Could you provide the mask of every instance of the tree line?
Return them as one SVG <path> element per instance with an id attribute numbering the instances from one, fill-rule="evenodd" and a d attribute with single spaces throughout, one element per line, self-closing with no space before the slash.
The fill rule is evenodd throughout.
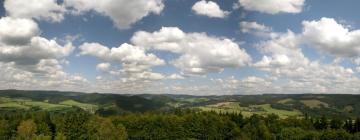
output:
<path id="1" fill-rule="evenodd" d="M 232 113 L 198 112 L 191 110 L 175 110 L 167 112 L 126 113 L 121 115 L 105 116 L 90 114 L 80 110 L 64 112 L 28 111 L 20 111 L 2 112 L 0 115 L 0 140 L 85 140 L 124 140 L 128 139 L 141 140 L 151 139 L 162 140 L 191 140 L 195 139 L 208 140 L 288 140 L 360 140 L 360 118 L 354 119 L 328 118 L 324 116 L 317 118 L 307 116 L 300 118 L 292 117 L 281 119 L 276 115 L 273 114 L 265 116 L 255 114 L 250 117 L 244 117 L 240 114 Z"/>

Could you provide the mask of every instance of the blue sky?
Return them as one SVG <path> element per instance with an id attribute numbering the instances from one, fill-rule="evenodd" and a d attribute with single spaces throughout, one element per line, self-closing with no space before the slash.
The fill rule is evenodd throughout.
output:
<path id="1" fill-rule="evenodd" d="M 121 0 L 106 0 L 102 2 L 95 2 L 83 0 L 66 0 L 62 1 L 50 0 L 7 0 L 1 1 L 0 16 L 0 56 L 0 65 L 3 69 L 0 78 L 1 88 L 60 90 L 67 90 L 89 92 L 132 93 L 157 93 L 192 94 L 199 95 L 283 93 L 359 93 L 360 51 L 360 33 L 359 26 L 360 20 L 356 15 L 360 10 L 356 7 L 360 2 L 355 0 L 340 1 L 336 0 L 321 1 L 317 0 L 193 0 L 136 0 L 132 2 Z M 36 63 L 20 63 L 25 60 L 32 60 Z M 52 45 L 51 41 L 55 42 L 57 46 Z"/>

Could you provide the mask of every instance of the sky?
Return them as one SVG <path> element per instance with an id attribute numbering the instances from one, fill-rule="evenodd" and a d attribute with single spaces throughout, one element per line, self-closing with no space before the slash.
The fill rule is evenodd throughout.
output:
<path id="1" fill-rule="evenodd" d="M 360 0 L 327 0 L 326 2 L 318 0 L 131 0 L 103 0 L 99 1 L 79 0 L 0 0 L 0 89 L 49 90 L 91 92 L 125 94 L 180 94 L 203 95 L 264 94 L 268 93 L 277 94 L 319 93 L 336 94 L 360 94 L 360 42 L 360 21 L 358 17 Z"/>

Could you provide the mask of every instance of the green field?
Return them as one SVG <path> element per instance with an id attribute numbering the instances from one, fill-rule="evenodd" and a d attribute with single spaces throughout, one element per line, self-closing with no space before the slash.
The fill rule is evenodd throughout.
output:
<path id="1" fill-rule="evenodd" d="M 326 108 L 330 106 L 326 103 L 325 103 L 318 100 L 312 99 L 310 100 L 301 100 L 300 102 L 304 104 L 306 106 L 312 108 L 317 108 L 326 107 Z"/>
<path id="2" fill-rule="evenodd" d="M 73 107 L 74 106 L 81 108 L 86 111 L 92 112 L 94 113 L 97 109 L 97 105 L 88 104 L 77 102 L 73 100 L 68 100 L 61 102 L 57 104 L 52 103 L 48 103 L 47 101 L 40 102 L 42 101 L 35 101 L 27 99 L 15 99 L 3 97 L 1 97 L 0 100 L 0 108 L 20 109 L 23 109 L 28 110 L 28 109 L 36 107 L 41 109 L 44 110 L 51 111 L 60 110 Z"/>
<path id="3" fill-rule="evenodd" d="M 43 110 L 60 110 L 68 107 L 68 106 L 56 104 L 48 103 L 46 102 L 34 101 L 27 99 L 15 99 L 2 97 L 1 99 L 0 97 L 0 108 L 7 108 L 24 109 L 29 109 L 33 107 L 37 107 L 42 109 Z"/>
<path id="4" fill-rule="evenodd" d="M 82 103 L 72 100 L 65 100 L 67 101 L 63 101 L 58 104 L 62 105 L 71 106 L 75 106 L 80 108 L 86 111 L 88 111 L 94 113 L 98 108 L 98 106 L 97 105 Z"/>
<path id="5" fill-rule="evenodd" d="M 301 116 L 302 114 L 301 112 L 296 110 L 290 111 L 285 110 L 275 109 L 270 106 L 270 104 L 252 105 L 248 107 L 244 107 L 240 106 L 238 102 L 221 102 L 223 103 L 218 103 L 216 104 L 199 107 L 194 107 L 204 111 L 212 111 L 226 113 L 224 112 L 233 113 L 240 113 L 246 117 L 248 117 L 254 114 L 264 115 L 271 114 L 277 114 L 280 118 L 284 118 L 292 116 Z"/>
<path id="6" fill-rule="evenodd" d="M 175 100 L 177 101 L 175 102 L 171 102 L 167 103 L 169 106 L 177 108 L 177 107 L 181 107 L 181 106 L 189 104 L 198 103 L 209 101 L 209 99 L 207 98 L 179 98 Z"/>

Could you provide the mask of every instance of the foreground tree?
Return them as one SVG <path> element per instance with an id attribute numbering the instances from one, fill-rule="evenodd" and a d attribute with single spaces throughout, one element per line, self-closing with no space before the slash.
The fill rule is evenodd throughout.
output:
<path id="1" fill-rule="evenodd" d="M 36 132 L 37 128 L 36 125 L 33 120 L 26 120 L 21 122 L 17 129 L 17 135 L 16 139 L 21 140 L 31 140 L 36 138 Z"/>
<path id="2" fill-rule="evenodd" d="M 7 120 L 0 120 L 0 139 L 3 140 L 10 139 L 11 137 L 11 129 L 9 124 Z"/>
<path id="3" fill-rule="evenodd" d="M 88 131 L 88 135 L 89 139 L 98 140 L 123 140 L 127 139 L 127 136 L 125 128 L 122 126 L 117 126 L 117 127 L 108 119 L 97 116 L 93 116 L 86 125 Z"/>

